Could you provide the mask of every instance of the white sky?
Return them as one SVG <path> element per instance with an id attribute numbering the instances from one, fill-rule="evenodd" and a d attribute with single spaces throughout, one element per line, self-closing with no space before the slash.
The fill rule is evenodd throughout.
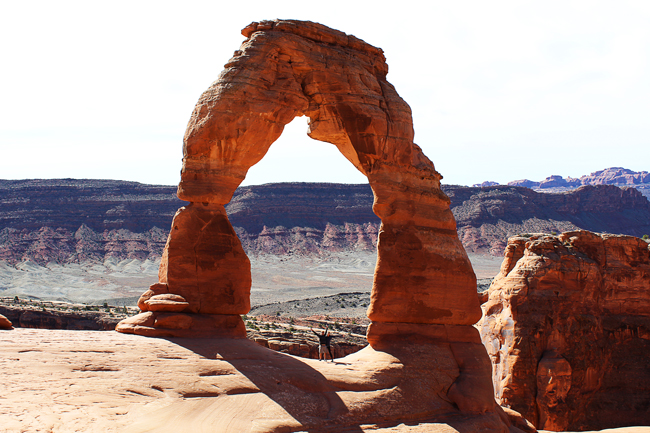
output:
<path id="1" fill-rule="evenodd" d="M 119 179 L 171 185 L 178 183 L 184 129 L 198 97 L 214 80 L 244 39 L 239 30 L 253 21 L 278 18 L 313 20 L 353 35 L 384 49 L 390 69 L 388 79 L 413 109 L 416 140 L 450 184 L 470 184 L 490 180 L 504 182 L 525 178 L 540 180 L 551 174 L 576 177 L 611 166 L 650 171 L 650 1 L 359 1 L 136 1 L 24 1 L 4 2 L 0 8 L 0 179 L 69 177 Z M 251 169 L 244 184 L 291 181 L 365 182 L 365 178 L 330 145 L 307 138 L 305 118 L 293 121 L 259 164 Z"/>

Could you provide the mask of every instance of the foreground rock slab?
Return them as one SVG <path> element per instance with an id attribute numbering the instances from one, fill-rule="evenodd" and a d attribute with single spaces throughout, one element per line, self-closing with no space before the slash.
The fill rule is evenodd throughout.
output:
<path id="1" fill-rule="evenodd" d="M 245 339 L 155 339 L 111 332 L 48 330 L 18 328 L 11 332 L 0 334 L 0 366 L 4 390 L 0 403 L 0 425 L 5 432 L 39 431 L 132 432 L 205 432 L 335 431 L 352 432 L 520 432 L 512 423 L 525 427 L 525 422 L 495 406 L 481 413 L 463 414 L 450 402 L 435 395 L 454 381 L 453 350 L 447 345 L 410 345 L 408 349 L 385 347 L 382 353 L 369 347 L 333 363 L 304 359 L 271 351 Z"/>

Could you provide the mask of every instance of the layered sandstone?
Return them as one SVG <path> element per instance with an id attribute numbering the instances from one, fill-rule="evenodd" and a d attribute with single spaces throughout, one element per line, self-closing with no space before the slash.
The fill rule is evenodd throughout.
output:
<path id="1" fill-rule="evenodd" d="M 9 303 L 0 301 L 0 328 L 2 324 L 2 317 L 19 327 L 24 328 L 79 330 L 113 330 L 121 318 L 127 317 L 123 310 L 120 312 L 115 308 L 107 313 L 107 308 L 103 311 L 83 311 L 77 307 L 69 308 L 61 303 L 53 305 L 49 302 L 46 309 L 45 303 L 34 303 L 22 301 Z"/>
<path id="2" fill-rule="evenodd" d="M 110 260 L 157 260 L 161 257 L 175 210 L 184 204 L 174 193 L 177 188 L 116 181 L 60 180 L 0 181 L 0 194 L 4 197 L 0 207 L 0 259 L 13 267 L 26 260 L 42 265 L 99 262 Z M 246 254 L 296 254 L 309 255 L 343 251 L 375 251 L 381 220 L 372 212 L 373 196 L 371 186 L 321 183 L 282 183 L 239 187 L 225 209 Z M 521 233 L 550 233 L 581 229 L 639 236 L 650 233 L 650 203 L 634 188 L 605 185 L 589 186 L 561 193 L 540 193 L 523 187 L 503 186 L 469 187 L 443 185 L 442 189 L 451 201 L 450 206 L 457 223 L 457 233 L 468 253 L 501 255 L 509 237 Z M 119 219 L 113 218 L 122 210 L 125 214 Z"/>
<path id="3" fill-rule="evenodd" d="M 556 431 L 576 431 L 614 427 L 650 424 L 650 370 L 647 363 L 650 358 L 650 253 L 648 243 L 636 237 L 592 233 L 585 231 L 572 231 L 557 236 L 543 235 L 510 238 L 501 270 L 489 290 L 489 299 L 483 306 L 484 316 L 479 324 L 483 342 L 492 360 L 494 387 L 497 401 L 520 412 L 540 429 Z"/>
<path id="4" fill-rule="evenodd" d="M 452 209 L 458 225 L 458 234 L 467 252 L 502 255 L 509 237 L 523 233 L 558 233 L 580 229 L 592 231 L 625 234 L 640 237 L 650 232 L 650 203 L 637 189 L 627 187 L 621 188 L 611 185 L 599 185 L 597 186 L 583 186 L 575 190 L 558 193 L 540 193 L 523 187 L 499 186 L 480 188 L 447 187 L 446 192 L 451 199 Z"/>

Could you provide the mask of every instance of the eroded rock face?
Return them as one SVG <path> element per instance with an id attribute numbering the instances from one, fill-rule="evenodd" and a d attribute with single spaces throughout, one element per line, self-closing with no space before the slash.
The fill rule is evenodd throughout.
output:
<path id="1" fill-rule="evenodd" d="M 484 316 L 479 324 L 480 332 L 493 364 L 493 379 L 497 401 L 520 412 L 540 429 L 558 431 L 577 431 L 650 424 L 650 281 L 650 253 L 648 243 L 636 237 L 592 233 L 585 231 L 572 231 L 557 236 L 535 235 L 528 238 L 515 236 L 509 240 L 500 274 L 495 279 L 489 291 L 489 299 L 483 306 Z"/>
<path id="2" fill-rule="evenodd" d="M 411 110 L 386 80 L 387 66 L 382 51 L 354 37 L 315 23 L 285 20 L 252 23 L 241 32 L 247 38 L 215 83 L 202 95 L 190 119 L 185 136 L 179 198 L 191 202 L 176 214 L 159 273 L 160 282 L 166 284 L 168 293 L 181 296 L 189 305 L 176 313 L 233 315 L 247 313 L 250 284 L 250 265 L 223 209 L 250 167 L 260 161 L 287 123 L 297 116 L 307 115 L 310 120 L 308 135 L 315 139 L 332 143 L 368 178 L 374 194 L 373 210 L 382 220 L 378 241 L 378 259 L 368 316 L 375 322 L 460 325 L 469 327 L 480 318 L 474 272 L 456 234 L 456 226 L 447 197 L 440 188 L 440 177 L 431 162 L 413 141 Z M 117 327 L 124 332 L 133 328 Z"/>

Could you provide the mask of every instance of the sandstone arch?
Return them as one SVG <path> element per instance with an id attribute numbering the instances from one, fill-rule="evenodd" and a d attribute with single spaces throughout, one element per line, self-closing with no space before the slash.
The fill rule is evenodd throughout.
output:
<path id="1" fill-rule="evenodd" d="M 304 114 L 310 119 L 309 137 L 334 144 L 355 167 L 366 175 L 375 195 L 373 210 L 382 220 L 378 246 L 378 256 L 368 316 L 372 321 L 368 337 L 373 346 L 385 335 L 412 333 L 447 339 L 450 333 L 473 334 L 470 326 L 480 319 L 475 275 L 456 233 L 456 225 L 446 196 L 440 189 L 441 176 L 413 140 L 414 134 L 410 109 L 386 79 L 388 68 L 382 50 L 344 33 L 310 22 L 280 20 L 252 23 L 241 32 L 247 38 L 215 82 L 201 96 L 193 112 L 184 137 L 183 166 L 177 196 L 192 203 L 176 213 L 159 272 L 160 282 L 144 294 L 139 304 L 144 313 L 118 325 L 118 331 L 155 336 L 246 335 L 239 315 L 249 312 L 250 264 L 223 210 L 251 166 L 260 161 L 288 122 Z"/>

